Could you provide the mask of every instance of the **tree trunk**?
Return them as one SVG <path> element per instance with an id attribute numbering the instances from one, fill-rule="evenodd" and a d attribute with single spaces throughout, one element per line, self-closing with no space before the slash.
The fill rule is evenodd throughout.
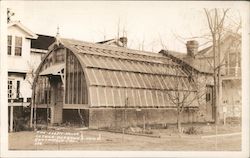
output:
<path id="1" fill-rule="evenodd" d="M 181 125 L 181 116 L 180 107 L 178 104 L 177 111 L 177 128 L 179 133 L 180 133 L 182 132 L 181 128 L 182 130 Z"/>
<path id="2" fill-rule="evenodd" d="M 183 132 L 182 131 L 181 122 L 181 115 L 179 114 L 177 118 L 177 128 L 179 133 Z"/>

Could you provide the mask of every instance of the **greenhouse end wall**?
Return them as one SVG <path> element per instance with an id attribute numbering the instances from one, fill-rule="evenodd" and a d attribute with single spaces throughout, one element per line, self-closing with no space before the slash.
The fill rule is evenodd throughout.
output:
<path id="1" fill-rule="evenodd" d="M 176 110 L 175 108 L 171 109 L 166 109 L 156 108 L 148 109 L 144 108 L 140 109 L 135 109 L 114 108 L 116 109 L 108 108 L 104 108 L 100 109 L 96 108 L 97 109 L 89 109 L 89 128 L 95 129 L 104 128 L 109 128 L 109 129 L 126 127 L 133 126 L 139 126 L 144 124 L 144 120 L 146 125 L 167 124 L 175 124 L 177 121 L 177 115 Z M 188 110 L 184 110 L 182 116 L 182 122 L 185 123 L 195 123 L 199 122 L 202 123 L 211 122 L 213 121 L 211 116 L 205 115 L 204 114 L 204 110 L 203 112 L 198 110 L 199 109 L 190 109 Z"/>

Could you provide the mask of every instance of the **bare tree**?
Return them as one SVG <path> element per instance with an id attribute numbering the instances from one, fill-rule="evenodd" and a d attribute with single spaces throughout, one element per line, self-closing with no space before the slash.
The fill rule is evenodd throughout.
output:
<path id="1" fill-rule="evenodd" d="M 33 87 L 33 83 L 36 73 L 35 75 L 36 68 L 35 64 L 28 61 L 29 71 L 28 71 L 26 80 L 30 85 L 32 89 Z"/>
<path id="2" fill-rule="evenodd" d="M 180 133 L 182 132 L 182 128 L 181 126 L 183 113 L 184 109 L 187 109 L 195 106 L 190 106 L 195 103 L 198 108 L 205 93 L 205 89 L 204 89 L 200 87 L 201 83 L 198 78 L 198 74 L 196 74 L 192 71 L 189 71 L 183 66 L 182 70 L 186 71 L 188 75 L 188 80 L 183 80 L 183 77 L 179 77 L 181 76 L 181 71 L 175 70 L 175 75 L 176 77 L 175 82 L 172 82 L 172 89 L 170 90 L 166 90 L 165 93 L 167 93 L 169 100 L 172 104 L 176 106 L 177 114 L 177 128 Z"/>
<path id="3" fill-rule="evenodd" d="M 215 110 L 215 121 L 217 125 L 219 122 L 219 104 L 220 104 L 219 100 L 221 97 L 221 68 L 223 63 L 221 59 L 222 59 L 221 47 L 222 37 L 224 33 L 225 27 L 224 28 L 225 20 L 226 16 L 229 10 L 230 9 L 221 9 L 213 8 L 215 9 L 207 10 L 209 9 L 204 9 L 206 16 L 210 33 L 212 37 L 212 44 L 213 60 L 214 80 L 214 92 Z"/>
<path id="4" fill-rule="evenodd" d="M 204 9 L 205 14 L 208 26 L 208 31 L 203 34 L 199 36 L 194 36 L 187 38 L 181 37 L 181 36 L 174 33 L 175 38 L 177 39 L 184 44 L 186 40 L 195 39 L 201 39 L 205 40 L 199 47 L 205 46 L 209 44 L 211 44 L 212 50 L 212 58 L 207 58 L 206 54 L 198 54 L 204 57 L 204 58 L 209 65 L 214 74 L 213 76 L 214 84 L 214 88 L 213 97 L 215 109 L 215 122 L 218 124 L 220 116 L 219 115 L 219 110 L 220 102 L 222 98 L 222 78 L 221 80 L 222 72 L 222 68 L 225 66 L 226 54 L 231 52 L 227 50 L 222 53 L 222 45 L 223 41 L 227 35 L 227 34 L 231 33 L 232 34 L 238 34 L 241 28 L 241 23 L 241 18 L 238 18 L 240 21 L 238 22 L 233 19 L 229 14 L 230 9 L 221 9 L 215 8 L 213 9 Z M 236 43 L 239 43 L 238 40 L 240 39 L 235 38 L 235 40 L 232 40 L 228 45 L 230 46 L 226 49 L 231 49 L 232 45 Z M 239 48 L 239 44 L 238 44 L 237 48 Z"/>

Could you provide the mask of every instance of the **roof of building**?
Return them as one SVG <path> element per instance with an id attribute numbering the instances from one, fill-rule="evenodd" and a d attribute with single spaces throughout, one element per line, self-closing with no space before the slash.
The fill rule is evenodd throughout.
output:
<path id="1" fill-rule="evenodd" d="M 43 75 L 54 74 L 61 70 L 54 66 L 46 63 L 49 57 L 54 57 L 52 52 L 62 52 L 57 50 L 57 48 L 66 48 L 67 56 L 68 58 L 63 61 L 68 61 L 66 65 L 72 62 L 70 68 L 66 67 L 66 80 L 73 73 L 68 71 L 71 69 L 74 73 L 79 71 L 78 63 L 81 65 L 84 76 L 86 80 L 86 84 L 88 92 L 88 104 L 92 107 L 97 107 L 108 106 L 117 107 L 124 106 L 124 102 L 127 98 L 129 101 L 128 107 L 168 107 L 173 105 L 169 99 L 169 93 L 165 93 L 168 91 L 176 95 L 175 91 L 191 92 L 189 97 L 193 97 L 196 90 L 194 83 L 191 77 L 191 72 L 185 70 L 185 67 L 171 58 L 163 54 L 129 49 L 122 47 L 113 46 L 94 43 L 90 43 L 71 39 L 60 38 L 49 48 L 56 51 L 50 51 L 44 59 L 37 71 L 37 74 Z M 197 102 L 189 106 L 198 106 Z M 51 71 L 50 67 L 53 67 Z"/>
<path id="2" fill-rule="evenodd" d="M 38 36 L 26 27 L 19 21 L 12 21 L 8 23 L 8 27 L 15 26 L 17 26 L 22 30 L 27 33 L 28 36 L 25 38 L 36 39 L 37 39 Z"/>
<path id="3" fill-rule="evenodd" d="M 32 39 L 31 42 L 31 48 L 36 49 L 48 50 L 48 48 L 51 44 L 55 42 L 56 38 L 55 40 L 55 37 L 46 35 L 37 34 L 38 36 L 38 38 L 36 39 Z"/>
<path id="4" fill-rule="evenodd" d="M 61 43 L 75 54 L 85 69 L 85 72 L 89 79 L 90 85 L 99 86 L 128 87 L 133 88 L 156 89 L 162 90 L 167 89 L 174 89 L 173 82 L 179 80 L 182 84 L 187 86 L 188 80 L 188 75 L 182 68 L 182 66 L 175 62 L 171 59 L 161 54 L 143 51 L 134 50 L 121 47 L 117 47 L 99 44 L 89 43 L 76 40 L 60 39 Z M 111 80 L 116 78 L 118 78 L 117 82 Z"/>
<path id="5" fill-rule="evenodd" d="M 210 64 L 209 66 L 209 62 L 199 59 L 201 58 L 194 57 L 196 58 L 192 57 L 189 56 L 185 53 L 176 52 L 167 50 L 161 50 L 160 53 L 165 55 L 173 59 L 183 63 L 190 66 L 191 67 L 197 71 L 204 73 L 213 73 L 213 69 L 212 68 Z"/>
<path id="6" fill-rule="evenodd" d="M 197 52 L 197 54 L 195 54 L 195 57 L 190 57 L 187 53 L 183 53 L 172 51 L 166 50 L 162 50 L 159 52 L 167 56 L 180 62 L 182 62 L 190 66 L 196 70 L 200 72 L 207 73 L 212 73 L 214 72 L 212 64 L 213 64 L 213 60 L 210 59 L 213 59 L 213 52 L 212 50 L 213 46 L 211 45 Z M 231 47 L 232 44 L 236 42 L 231 39 L 241 40 L 241 35 L 237 33 L 234 33 L 229 31 L 224 35 L 223 36 L 221 42 L 221 44 L 227 43 L 227 47 Z M 230 41 L 230 40 L 232 41 L 228 43 L 229 40 Z"/>

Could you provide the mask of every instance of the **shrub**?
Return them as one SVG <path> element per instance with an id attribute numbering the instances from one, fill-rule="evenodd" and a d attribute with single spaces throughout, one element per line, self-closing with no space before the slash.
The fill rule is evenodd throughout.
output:
<path id="1" fill-rule="evenodd" d="M 189 127 L 183 131 L 185 134 L 194 135 L 200 134 L 203 132 L 201 130 L 196 127 L 192 126 L 190 127 Z"/>

